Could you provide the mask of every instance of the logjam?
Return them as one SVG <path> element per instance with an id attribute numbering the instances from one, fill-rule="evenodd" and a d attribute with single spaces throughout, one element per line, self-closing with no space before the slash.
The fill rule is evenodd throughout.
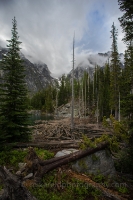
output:
<path id="1" fill-rule="evenodd" d="M 34 125 L 33 136 L 33 142 L 43 142 L 54 140 L 58 141 L 65 140 L 73 140 L 73 139 L 77 140 L 82 139 L 82 134 L 86 134 L 89 138 L 92 137 L 100 137 L 105 132 L 105 128 L 101 127 L 98 128 L 96 124 L 80 124 L 80 123 L 75 121 L 75 125 L 73 129 L 71 129 L 71 127 L 70 120 L 65 119 L 63 120 L 59 120 L 49 121 L 49 122 L 44 120 L 40 121 L 40 123 Z"/>

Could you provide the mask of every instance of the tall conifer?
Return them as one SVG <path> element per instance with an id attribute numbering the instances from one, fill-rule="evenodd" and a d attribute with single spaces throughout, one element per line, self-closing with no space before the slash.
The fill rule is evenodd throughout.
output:
<path id="1" fill-rule="evenodd" d="M 133 38 L 133 0 L 118 0 L 118 3 L 120 7 L 119 7 L 120 9 L 123 13 L 122 17 L 119 18 L 120 23 L 123 30 L 125 32 L 124 41 L 129 44 L 131 40 L 132 42 Z"/>
<path id="2" fill-rule="evenodd" d="M 114 114 L 116 119 L 118 119 L 118 108 L 119 102 L 118 104 L 119 100 L 119 86 L 120 72 L 121 68 L 120 70 L 120 64 L 118 51 L 117 46 L 117 30 L 113 22 L 111 33 L 112 43 L 111 53 L 111 57 L 110 74 L 110 105 L 112 110 L 114 110 Z"/>
<path id="3" fill-rule="evenodd" d="M 1 117 L 0 124 L 0 132 L 1 130 L 0 136 L 1 142 L 10 142 L 27 141 L 29 138 L 30 133 L 28 127 L 27 101 L 27 92 L 25 80 L 24 81 L 25 76 L 24 71 L 25 73 L 25 69 L 23 65 L 22 61 L 20 57 L 20 49 L 19 45 L 22 43 L 18 40 L 19 38 L 17 30 L 17 22 L 15 18 L 12 21 L 13 26 L 12 29 L 12 36 L 10 40 L 7 40 L 9 44 L 7 45 L 8 49 L 8 53 L 5 55 L 3 55 L 1 67 L 1 69 L 3 72 L 4 76 L 1 82 L 3 83 L 0 86 L 0 119 Z"/>

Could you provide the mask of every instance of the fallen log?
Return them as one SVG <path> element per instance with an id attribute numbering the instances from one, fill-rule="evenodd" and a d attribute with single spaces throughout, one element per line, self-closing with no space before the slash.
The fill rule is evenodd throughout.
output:
<path id="1" fill-rule="evenodd" d="M 9 172 L 5 167 L 1 167 L 0 165 L 0 178 L 1 178 L 4 185 L 4 191 L 2 195 L 0 196 L 0 200 L 37 200 L 23 185 L 21 181 L 18 177 Z"/>
<path id="2" fill-rule="evenodd" d="M 93 148 L 89 148 L 85 150 L 80 150 L 76 152 L 70 154 L 66 156 L 62 156 L 59 158 L 54 158 L 53 162 L 50 162 L 50 159 L 48 162 L 44 161 L 39 162 L 41 161 L 39 159 L 34 161 L 33 159 L 33 168 L 36 169 L 38 168 L 37 165 L 38 167 L 39 165 L 39 170 L 36 170 L 35 176 L 34 176 L 36 180 L 36 181 L 40 181 L 46 173 L 54 169 L 55 169 L 60 166 L 63 165 L 67 164 L 71 162 L 92 154 L 98 151 L 105 149 L 108 145 L 109 143 L 107 142 L 106 142 L 99 144 L 97 147 Z"/>
<path id="3" fill-rule="evenodd" d="M 94 153 L 101 150 L 106 148 L 107 147 L 109 143 L 107 142 L 106 142 L 99 144 L 97 147 L 93 148 L 89 148 L 85 150 L 81 150 L 71 154 L 60 157 L 54 158 L 44 161 L 39 158 L 34 151 L 33 148 L 30 148 L 29 154 L 27 158 L 28 161 L 32 161 L 32 164 L 25 169 L 25 173 L 26 171 L 31 173 L 32 172 L 33 173 L 33 177 L 36 182 L 40 182 L 45 174 L 50 171 L 57 168 L 58 167 L 64 165 L 81 158 Z M 4 192 L 1 197 L 0 195 L 0 200 L 36 200 L 36 198 L 32 196 L 30 192 L 23 186 L 22 181 L 18 176 L 14 175 L 8 171 L 5 167 L 0 167 L 0 176 L 3 182 L 4 186 Z"/>
<path id="4" fill-rule="evenodd" d="M 40 142 L 41 141 L 37 142 L 32 142 L 22 143 L 18 143 L 12 144 L 8 143 L 5 145 L 10 146 L 10 145 L 14 148 L 20 148 L 35 147 L 47 149 L 55 149 L 60 147 L 61 148 L 78 148 L 78 143 L 82 141 L 78 140 L 76 140 L 76 144 L 77 143 L 76 145 L 72 140 L 67 140 L 63 141 L 54 141 Z"/>

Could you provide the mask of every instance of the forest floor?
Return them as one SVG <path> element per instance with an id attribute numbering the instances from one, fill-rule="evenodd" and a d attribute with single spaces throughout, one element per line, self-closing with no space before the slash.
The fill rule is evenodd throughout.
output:
<path id="1" fill-rule="evenodd" d="M 82 138 L 83 134 L 87 135 L 90 139 L 97 138 L 103 135 L 104 134 L 111 134 L 109 130 L 102 126 L 102 123 L 97 124 L 95 119 L 90 119 L 86 117 L 87 118 L 75 118 L 74 121 L 74 127 L 75 128 L 71 129 L 71 120 L 72 119 L 68 118 L 57 119 L 49 121 L 36 121 L 34 128 L 32 141 L 35 143 L 37 142 L 41 144 L 46 142 L 47 144 L 47 149 L 52 150 L 54 153 L 65 148 L 69 148 L 73 147 L 75 148 L 79 148 L 79 144 L 82 140 Z M 111 189 L 112 194 L 117 195 L 121 195 L 117 198 L 120 199 L 127 199 L 132 200 L 133 198 L 133 180 L 129 178 L 125 175 L 125 177 L 122 173 L 118 173 L 117 177 L 114 178 L 113 183 L 117 181 L 118 187 L 112 188 L 111 187 L 112 184 L 109 180 L 109 189 Z M 68 175 L 74 177 L 75 177 L 79 180 L 85 181 L 85 182 L 89 183 L 89 180 L 90 181 L 92 185 L 96 185 L 95 180 L 94 183 L 88 175 L 88 177 L 81 174 L 77 174 L 73 172 Z M 102 186 L 106 193 L 106 185 L 104 189 L 103 185 L 102 177 L 101 177 L 100 183 L 98 183 L 101 188 Z M 121 186 L 119 185 L 124 182 L 125 186 Z M 107 199 L 103 197 L 98 199 Z"/>
<path id="2" fill-rule="evenodd" d="M 32 187 L 32 180 L 28 179 L 25 183 L 27 188 L 29 188 L 33 195 L 39 200 L 43 200 L 47 199 L 54 200 L 63 200 L 67 199 L 74 200 L 75 198 L 78 200 L 107 200 L 111 199 L 122 200 L 133 200 L 133 178 L 123 173 L 117 172 L 116 176 L 111 179 L 102 176 L 101 174 L 95 175 L 84 174 L 78 173 L 72 170 L 70 165 L 66 164 L 61 166 L 54 170 L 50 172 L 45 174 L 41 185 L 35 185 L 35 187 Z M 79 148 L 79 143 L 81 143 L 83 134 L 87 135 L 90 139 L 97 138 L 105 134 L 111 134 L 108 130 L 103 127 L 102 124 L 97 124 L 94 120 L 87 118 L 74 118 L 74 127 L 75 128 L 71 129 L 71 118 L 63 118 L 49 121 L 42 120 L 36 121 L 35 125 L 31 128 L 33 128 L 32 142 L 26 146 L 41 147 L 39 148 L 35 148 L 40 154 L 42 157 L 44 149 L 48 149 L 54 155 L 59 150 L 70 148 Z M 43 154 L 48 155 L 46 152 Z"/>

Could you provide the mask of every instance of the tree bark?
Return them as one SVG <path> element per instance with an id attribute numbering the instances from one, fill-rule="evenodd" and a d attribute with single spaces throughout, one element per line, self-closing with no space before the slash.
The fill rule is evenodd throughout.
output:
<path id="1" fill-rule="evenodd" d="M 33 172 L 34 176 L 34 180 L 37 182 L 40 182 L 44 175 L 48 172 L 58 167 L 69 163 L 70 162 L 77 160 L 86 156 L 94 153 L 101 150 L 106 148 L 107 147 L 109 143 L 107 142 L 106 142 L 99 144 L 97 147 L 93 148 L 89 148 L 85 150 L 80 150 L 74 153 L 71 153 L 71 154 L 59 157 L 50 159 L 45 161 L 41 160 L 36 154 L 33 148 L 29 148 L 29 154 L 27 157 L 27 161 L 31 161 L 32 165 L 26 169 L 25 168 L 25 172 L 28 171 Z M 4 168 L 0 166 L 0 178 L 2 179 L 4 186 L 4 192 L 2 196 L 0 196 L 0 200 L 36 200 L 36 198 L 32 196 L 30 192 L 23 186 L 22 181 L 22 180 L 8 171 L 4 166 Z"/>
<path id="2" fill-rule="evenodd" d="M 57 168 L 57 167 L 67 164 L 71 162 L 92 154 L 98 151 L 105 149 L 108 145 L 110 143 L 106 142 L 105 142 L 100 144 L 97 147 L 93 148 L 89 148 L 85 150 L 80 150 L 74 153 L 69 154 L 69 155 L 62 156 L 58 158 L 53 158 L 51 161 L 51 159 L 47 161 L 39 161 L 38 159 L 38 163 L 36 161 L 35 165 L 38 164 L 42 167 L 37 171 L 35 175 L 35 179 L 38 180 L 40 180 L 44 175 L 45 174 L 50 171 Z"/>
<path id="3" fill-rule="evenodd" d="M 21 181 L 21 180 L 18 179 L 18 177 L 9 172 L 5 167 L 1 167 L 0 165 L 0 178 L 1 178 L 4 185 L 4 193 L 0 196 L 0 200 L 38 200 L 33 196 L 32 196 L 30 192 L 24 187 Z"/>

